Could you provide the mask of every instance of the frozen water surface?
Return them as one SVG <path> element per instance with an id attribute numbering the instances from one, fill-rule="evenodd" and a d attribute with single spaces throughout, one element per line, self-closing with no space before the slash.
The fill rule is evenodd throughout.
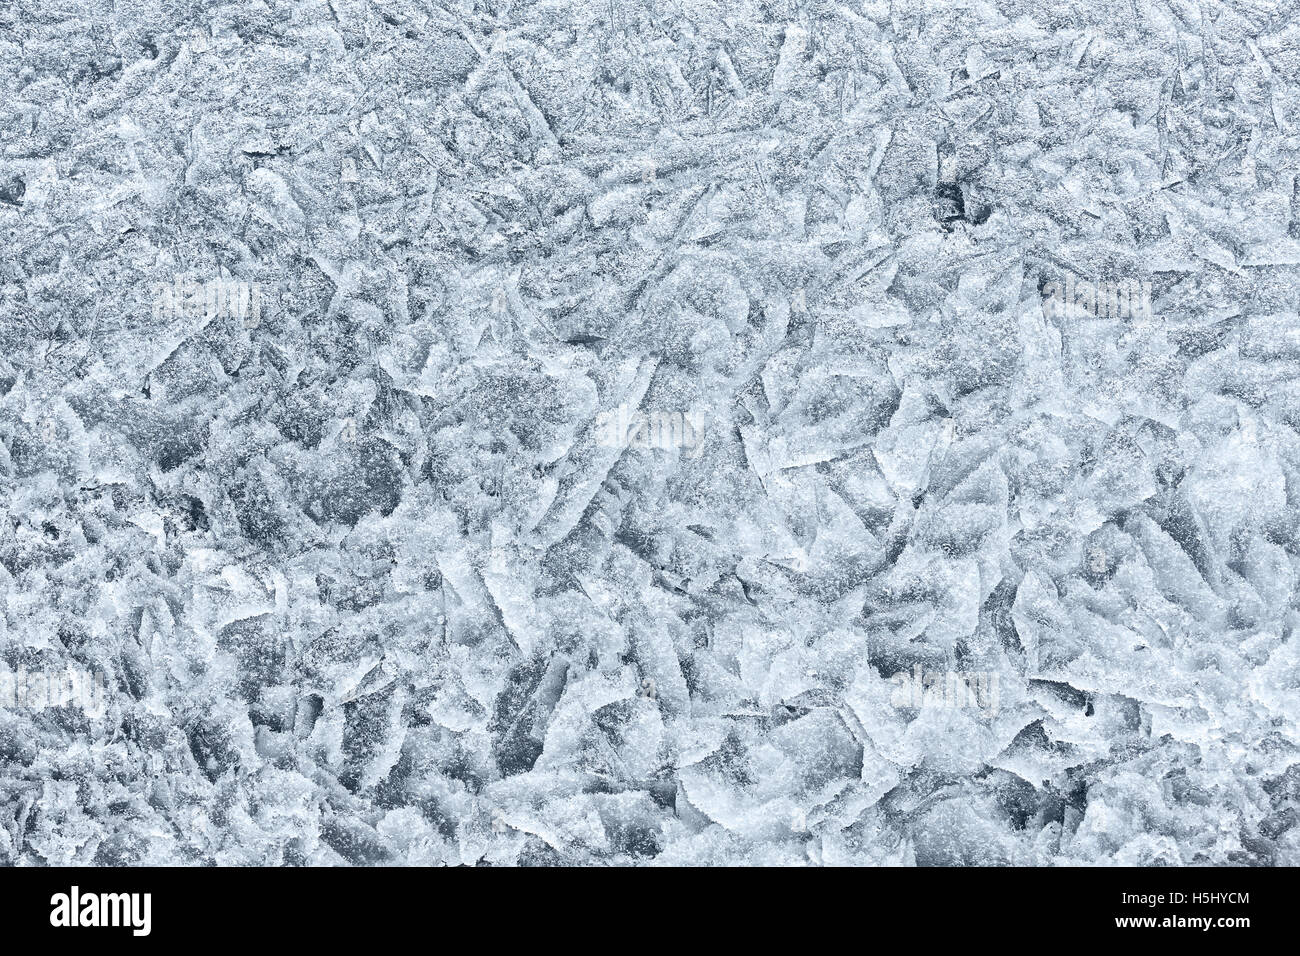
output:
<path id="1" fill-rule="evenodd" d="M 1300 516 L 1300 10 L 1291 2 L 993 0 L 965 2 L 549 2 L 18 0 L 0 6 L 0 856 L 8 864 L 1299 864 Z"/>

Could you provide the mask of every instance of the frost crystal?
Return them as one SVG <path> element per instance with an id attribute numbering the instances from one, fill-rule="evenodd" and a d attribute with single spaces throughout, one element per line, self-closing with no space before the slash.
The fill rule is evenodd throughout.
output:
<path id="1" fill-rule="evenodd" d="M 0 864 L 1300 864 L 1300 191 L 1300 12 L 1293 3 L 863 2 L 383 2 L 162 4 L 156 0 L 14 0 L 0 9 Z"/>

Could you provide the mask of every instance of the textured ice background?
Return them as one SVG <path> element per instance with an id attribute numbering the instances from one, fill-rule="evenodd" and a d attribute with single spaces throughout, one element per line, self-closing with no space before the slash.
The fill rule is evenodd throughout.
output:
<path id="1" fill-rule="evenodd" d="M 1300 491 L 1300 199 L 1300 13 L 1293 1 L 569 2 L 21 0 L 0 4 L 0 662 L 11 671 L 102 670 L 108 709 L 0 708 L 0 860 L 6 863 L 823 864 L 1300 864 L 1300 681 L 1297 520 Z M 179 318 L 153 309 L 156 287 L 180 275 L 258 284 L 261 320 Z M 1044 306 L 1044 288 L 1067 277 L 1151 283 L 1153 315 L 1115 318 Z M 703 420 L 698 448 L 614 447 L 597 427 L 620 409 Z M 897 702 L 901 674 L 996 678 L 997 707 Z"/>

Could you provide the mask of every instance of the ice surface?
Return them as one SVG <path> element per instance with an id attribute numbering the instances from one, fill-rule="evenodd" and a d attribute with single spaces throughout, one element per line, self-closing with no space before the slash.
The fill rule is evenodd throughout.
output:
<path id="1" fill-rule="evenodd" d="M 960 3 L 313 0 L 165 4 L 155 0 L 16 0 L 0 7 L 0 856 L 5 864 L 1300 864 L 1300 434 L 1300 8 L 1289 2 L 990 0 Z"/>

